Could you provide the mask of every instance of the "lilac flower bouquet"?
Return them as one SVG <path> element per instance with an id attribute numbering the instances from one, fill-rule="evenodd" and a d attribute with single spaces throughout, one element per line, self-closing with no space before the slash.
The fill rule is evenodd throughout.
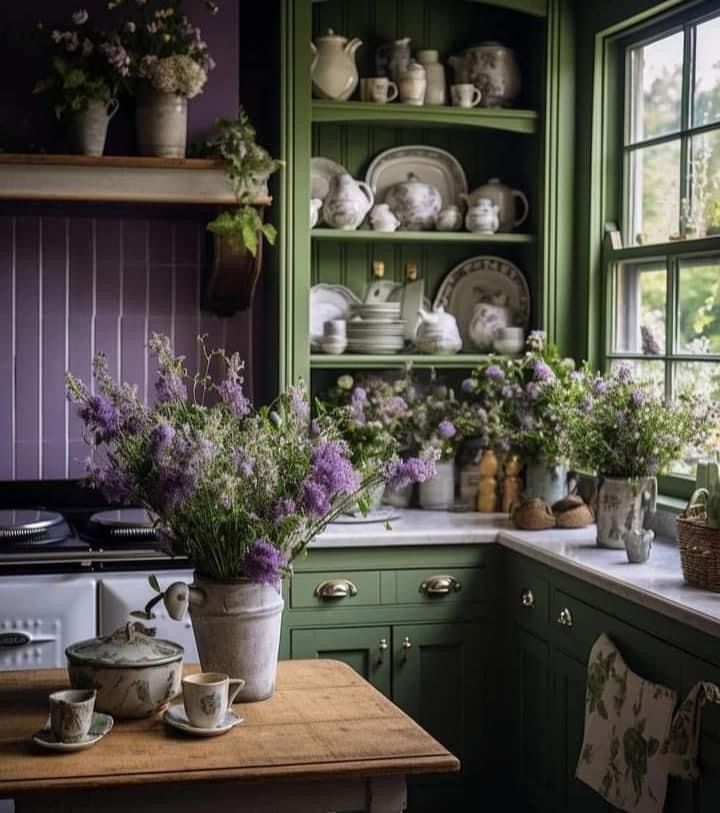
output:
<path id="1" fill-rule="evenodd" d="M 603 376 L 586 369 L 573 381 L 572 400 L 567 403 L 565 420 L 576 463 L 584 469 L 612 478 L 635 479 L 654 476 L 666 470 L 670 464 L 680 459 L 687 446 L 705 437 L 711 415 L 711 405 L 690 392 L 680 392 L 674 401 L 668 403 L 650 381 L 636 379 L 628 365 L 619 365 L 611 375 Z"/>
<path id="2" fill-rule="evenodd" d="M 350 449 L 326 415 L 310 421 L 310 409 L 303 387 L 291 387 L 271 406 L 254 410 L 243 390 L 242 363 L 237 353 L 228 357 L 223 350 L 208 351 L 200 338 L 205 370 L 189 381 L 182 357 L 174 356 L 168 338 L 154 333 L 148 345 L 158 360 L 155 404 L 145 406 L 132 385 L 115 383 L 101 354 L 95 358 L 93 389 L 67 373 L 68 397 L 77 405 L 91 452 L 87 465 L 90 482 L 111 501 L 145 506 L 157 519 L 157 524 L 174 553 L 187 556 L 201 576 L 217 579 L 244 577 L 259 583 L 276 584 L 290 570 L 291 562 L 330 521 L 353 505 L 362 494 L 388 477 L 402 475 L 402 471 L 366 468 L 362 476 L 353 468 Z M 215 367 L 225 368 L 220 381 L 210 374 Z"/>
<path id="3" fill-rule="evenodd" d="M 201 92 L 215 64 L 202 37 L 201 29 L 195 26 L 182 11 L 180 0 L 166 0 L 159 5 L 149 0 L 110 0 L 108 8 L 125 10 L 126 14 L 116 48 L 127 56 L 131 75 L 134 80 L 147 80 L 155 90 L 165 93 L 173 93 L 186 98 L 192 98 Z M 211 14 L 215 14 L 219 9 L 218 5 L 210 0 L 206 0 L 205 5 Z"/>
<path id="4" fill-rule="evenodd" d="M 84 9 L 79 9 L 72 14 L 71 24 L 64 29 L 54 28 L 48 31 L 43 24 L 39 25 L 40 32 L 46 37 L 49 53 L 49 75 L 35 84 L 34 93 L 51 92 L 54 98 L 54 110 L 58 119 L 65 114 L 85 112 L 91 102 L 101 102 L 106 105 L 115 100 L 127 83 L 129 72 L 129 61 L 125 53 L 119 55 L 112 33 L 102 31 L 90 21 L 88 12 Z"/>
<path id="5" fill-rule="evenodd" d="M 487 417 L 487 444 L 502 451 L 514 451 L 530 462 L 543 462 L 549 467 L 566 463 L 572 456 L 572 446 L 564 419 L 571 394 L 571 383 L 576 376 L 573 360 L 561 358 L 556 347 L 546 345 L 544 333 L 535 330 L 528 338 L 527 352 L 520 358 L 493 357 L 478 367 L 462 387 L 484 411 Z"/>

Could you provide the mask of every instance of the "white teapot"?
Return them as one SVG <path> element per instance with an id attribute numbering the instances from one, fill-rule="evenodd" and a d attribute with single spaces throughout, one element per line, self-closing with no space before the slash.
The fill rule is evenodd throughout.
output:
<path id="1" fill-rule="evenodd" d="M 352 95 L 359 81 L 359 77 L 354 55 L 363 42 L 357 38 L 348 39 L 335 33 L 331 28 L 326 35 L 317 38 L 317 44 L 310 42 L 313 55 L 311 66 L 312 88 L 315 96 L 320 98 L 344 101 Z"/>
<path id="2" fill-rule="evenodd" d="M 462 348 L 462 341 L 456 319 L 452 314 L 446 313 L 444 307 L 440 306 L 429 312 L 423 309 L 418 310 L 420 321 L 415 342 L 417 349 L 424 353 L 435 354 L 455 354 Z"/>
<path id="3" fill-rule="evenodd" d="M 322 214 L 324 222 L 332 228 L 343 230 L 353 230 L 357 229 L 374 203 L 374 196 L 369 186 L 364 182 L 355 180 L 347 173 L 339 173 L 331 177 L 328 193 L 323 203 Z"/>
<path id="4" fill-rule="evenodd" d="M 474 307 L 468 329 L 470 339 L 477 349 L 482 352 L 490 352 L 493 348 L 493 343 L 501 329 L 507 327 L 511 324 L 511 310 L 508 305 L 508 299 L 506 295 L 497 292 L 489 301 L 477 303 Z"/>
<path id="5" fill-rule="evenodd" d="M 442 208 L 442 197 L 436 186 L 424 182 L 413 173 L 409 173 L 406 180 L 398 183 L 390 187 L 385 196 L 385 202 L 389 204 L 391 210 L 400 221 L 404 229 L 413 231 L 430 230 L 435 229 L 435 219 Z"/>

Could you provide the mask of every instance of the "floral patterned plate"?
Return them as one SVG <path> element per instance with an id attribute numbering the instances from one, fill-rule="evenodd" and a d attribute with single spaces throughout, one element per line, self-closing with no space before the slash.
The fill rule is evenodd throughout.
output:
<path id="1" fill-rule="evenodd" d="M 187 716 L 184 706 L 180 703 L 169 707 L 166 711 L 163 716 L 164 721 L 172 727 L 192 735 L 206 737 L 217 736 L 225 733 L 243 722 L 243 718 L 238 717 L 234 712 L 228 710 L 223 720 L 217 727 L 211 728 L 196 727 L 191 724 Z"/>
<path id="2" fill-rule="evenodd" d="M 442 306 L 456 318 L 463 342 L 464 349 L 472 348 L 473 344 L 470 338 L 469 327 L 475 305 L 499 294 L 506 296 L 513 316 L 513 325 L 528 328 L 530 317 L 530 295 L 528 286 L 524 273 L 512 263 L 497 256 L 483 255 L 465 260 L 451 270 L 444 278 L 436 294 L 433 304 L 434 308 Z"/>

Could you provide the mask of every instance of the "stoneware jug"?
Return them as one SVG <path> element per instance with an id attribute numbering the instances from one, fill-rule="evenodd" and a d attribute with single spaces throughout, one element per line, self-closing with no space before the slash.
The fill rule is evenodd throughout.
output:
<path id="1" fill-rule="evenodd" d="M 404 229 L 414 231 L 431 230 L 435 228 L 435 220 L 442 207 L 442 198 L 439 191 L 434 185 L 422 182 L 414 173 L 408 173 L 407 180 L 390 187 L 385 196 L 385 201 L 398 219 Z"/>
<path id="2" fill-rule="evenodd" d="M 447 93 L 445 73 L 445 68 L 439 60 L 439 51 L 431 49 L 425 49 L 416 51 L 416 60 L 425 68 L 427 84 L 425 94 L 424 103 L 427 105 L 445 105 L 447 102 Z"/>
<path id="3" fill-rule="evenodd" d="M 333 176 L 330 182 L 329 191 L 324 201 L 322 212 L 324 222 L 332 228 L 343 230 L 356 230 L 374 204 L 374 196 L 369 186 L 361 181 L 356 181 L 347 173 L 340 173 Z"/>
<path id="4" fill-rule="evenodd" d="M 356 50 L 362 45 L 362 41 L 356 38 L 348 39 L 335 33 L 331 28 L 326 35 L 317 38 L 317 44 L 311 42 L 313 57 L 311 65 L 312 88 L 315 97 L 343 101 L 349 99 L 355 90 L 359 80 L 355 57 Z"/>
<path id="5" fill-rule="evenodd" d="M 422 106 L 425 102 L 425 95 L 427 87 L 427 76 L 425 68 L 419 63 L 415 61 L 410 61 L 407 66 L 399 75 L 397 83 L 399 95 L 399 99 L 401 103 L 415 106 Z"/>
<path id="6" fill-rule="evenodd" d="M 523 192 L 501 182 L 499 178 L 490 178 L 487 182 L 473 191 L 468 198 L 468 205 L 473 206 L 481 198 L 489 199 L 498 206 L 499 232 L 510 232 L 513 228 L 522 224 L 527 218 L 529 211 L 529 206 L 527 198 Z M 520 215 L 516 217 L 517 201 L 520 205 Z"/>
<path id="7" fill-rule="evenodd" d="M 491 301 L 478 303 L 474 306 L 468 330 L 471 341 L 480 352 L 488 352 L 492 349 L 494 341 L 501 329 L 511 324 L 511 314 L 506 295 L 496 294 Z"/>
<path id="8" fill-rule="evenodd" d="M 420 321 L 415 342 L 417 349 L 424 353 L 435 354 L 454 354 L 462 348 L 462 341 L 456 319 L 452 314 L 446 313 L 444 307 L 440 306 L 429 312 L 423 309 L 418 310 Z"/>
<path id="9" fill-rule="evenodd" d="M 489 198 L 479 198 L 468 210 L 465 220 L 467 230 L 471 232 L 484 233 L 495 233 L 499 228 L 498 206 L 492 202 Z"/>
<path id="10" fill-rule="evenodd" d="M 394 41 L 388 42 L 381 45 L 377 48 L 375 56 L 376 72 L 377 76 L 388 76 L 397 84 L 400 74 L 405 71 L 411 60 L 411 39 L 407 36 Z"/>
<path id="11" fill-rule="evenodd" d="M 497 42 L 489 41 L 467 49 L 460 54 L 449 59 L 449 64 L 455 69 L 456 83 L 471 82 L 482 92 L 481 105 L 487 107 L 510 106 L 520 93 L 521 87 L 521 74 L 513 51 Z"/>

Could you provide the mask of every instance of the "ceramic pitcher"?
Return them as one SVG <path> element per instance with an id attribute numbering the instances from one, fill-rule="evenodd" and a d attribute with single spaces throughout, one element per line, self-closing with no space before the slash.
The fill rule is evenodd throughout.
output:
<path id="1" fill-rule="evenodd" d="M 388 42 L 381 45 L 376 49 L 375 61 L 376 65 L 376 72 L 378 76 L 388 76 L 397 84 L 400 74 L 405 71 L 411 59 L 411 39 L 407 36 L 394 41 Z"/>
<path id="2" fill-rule="evenodd" d="M 488 198 L 498 206 L 499 232 L 510 232 L 513 228 L 522 224 L 527 218 L 529 211 L 529 206 L 527 198 L 523 192 L 501 182 L 499 178 L 490 178 L 486 183 L 474 190 L 468 198 L 468 205 L 473 207 L 479 198 Z M 519 202 L 521 211 L 519 216 L 516 216 L 517 202 Z"/>
<path id="3" fill-rule="evenodd" d="M 509 326 L 511 322 L 511 313 L 506 296 L 497 293 L 489 302 L 481 302 L 474 306 L 469 326 L 469 336 L 476 349 L 482 352 L 488 352 L 492 349 L 494 341 L 500 329 Z"/>
<path id="4" fill-rule="evenodd" d="M 355 180 L 347 173 L 339 173 L 331 178 L 328 194 L 324 201 L 322 212 L 324 222 L 332 228 L 343 230 L 354 230 L 360 225 L 374 203 L 374 196 L 369 186 L 364 182 Z"/>
<path id="5" fill-rule="evenodd" d="M 343 101 L 349 99 L 357 86 L 359 78 L 355 58 L 356 51 L 363 43 L 357 38 L 348 39 L 335 33 L 331 28 L 326 35 L 317 38 L 317 44 L 310 42 L 313 57 L 311 65 L 312 88 L 315 97 Z"/>
<path id="6" fill-rule="evenodd" d="M 597 544 L 601 547 L 621 549 L 625 548 L 625 537 L 628 531 L 639 531 L 643 529 L 646 516 L 654 514 L 656 507 L 657 481 L 655 477 L 639 478 L 635 481 L 622 478 L 600 477 L 598 491 L 597 526 Z"/>
<path id="7" fill-rule="evenodd" d="M 559 500 L 574 492 L 577 486 L 577 473 L 568 471 L 563 465 L 548 465 L 546 461 L 539 461 L 529 461 L 526 466 L 525 479 L 526 483 L 524 493 L 526 497 L 542 499 L 547 505 L 551 506 Z"/>

